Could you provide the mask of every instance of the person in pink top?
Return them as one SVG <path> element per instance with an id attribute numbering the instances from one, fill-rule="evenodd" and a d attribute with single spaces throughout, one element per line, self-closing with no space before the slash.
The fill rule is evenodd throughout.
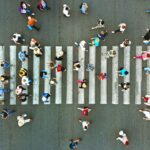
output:
<path id="1" fill-rule="evenodd" d="M 137 59 L 146 60 L 150 59 L 150 52 L 144 51 L 143 51 L 141 55 L 134 56 L 133 58 Z"/>

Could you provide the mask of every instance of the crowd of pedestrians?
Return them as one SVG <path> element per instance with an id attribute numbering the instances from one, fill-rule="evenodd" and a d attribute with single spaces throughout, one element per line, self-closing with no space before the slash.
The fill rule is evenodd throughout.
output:
<path id="1" fill-rule="evenodd" d="M 107 27 L 104 20 L 100 18 L 97 21 L 96 25 L 91 27 L 91 30 L 97 30 L 98 32 L 95 37 L 91 37 L 88 41 L 83 40 L 74 43 L 80 52 L 81 51 L 88 52 L 88 46 L 93 46 L 97 47 L 101 46 L 101 42 L 105 42 L 108 35 Z M 21 102 L 27 101 L 27 98 L 32 95 L 27 92 L 27 87 L 32 85 L 33 81 L 32 77 L 29 76 L 29 71 L 25 68 L 20 68 L 18 75 L 21 79 L 20 85 L 17 85 L 15 92 L 18 100 Z M 21 1 L 18 9 L 21 15 L 25 17 L 27 21 L 27 29 L 30 30 L 36 29 L 34 30 L 40 31 L 40 27 L 38 25 L 38 21 L 35 17 L 36 13 L 32 11 L 32 6 L 28 3 L 24 1 Z M 55 70 L 59 73 L 59 72 L 63 72 L 67 70 L 67 68 L 61 65 L 60 61 L 62 61 L 65 54 L 63 50 L 57 52 L 54 61 L 47 62 L 50 69 Z M 83 131 L 87 131 L 92 122 L 88 118 L 89 112 L 91 112 L 91 109 L 87 107 L 81 108 L 76 108 L 81 111 L 82 115 L 78 120 L 82 127 Z M 29 48 L 33 53 L 36 57 L 42 57 L 44 52 L 41 45 L 37 39 L 32 38 L 29 44 Z M 54 87 L 60 81 L 55 77 L 49 78 L 49 74 L 48 74 L 47 70 L 41 70 L 39 76 L 43 79 L 49 79 L 48 83 L 49 81 L 50 86 Z M 18 114 L 17 118 L 18 126 L 21 127 L 27 123 L 31 122 L 33 118 L 27 117 L 26 113 Z M 23 35 L 19 33 L 14 33 L 11 40 L 17 45 L 21 45 L 26 41 Z M 112 34 L 119 34 L 119 33 L 123 34 L 127 28 L 127 23 L 121 22 L 115 30 L 111 31 Z M 142 51 L 142 53 L 133 57 L 133 59 L 138 59 L 146 61 L 150 59 L 150 52 L 146 51 Z M 124 145 L 128 145 L 129 143 L 126 133 L 125 134 L 123 130 L 119 131 L 119 136 L 115 139 L 121 141 Z M 40 0 L 36 7 L 40 11 L 49 10 L 51 9 L 48 5 L 45 0 Z M 18 52 L 18 58 L 22 63 L 31 57 L 26 50 Z M 2 119 L 6 119 L 17 112 L 13 111 L 15 110 L 4 109 L 0 112 Z M 71 8 L 67 4 L 63 4 L 62 9 L 62 14 L 69 19 L 71 16 Z M 78 79 L 76 82 L 79 88 L 82 90 L 86 89 L 88 86 L 88 79 Z M 83 16 L 88 14 L 89 5 L 85 2 L 82 2 L 80 6 L 79 5 L 79 10 Z M 129 70 L 123 67 L 121 67 L 113 73 L 116 73 L 123 78 L 129 75 Z M 81 140 L 81 138 L 77 138 L 73 139 L 70 139 L 70 143 L 69 145 L 70 149 L 74 150 L 77 148 L 78 144 Z M 99 81 L 103 82 L 103 80 L 107 80 L 109 76 L 106 72 L 99 72 L 95 75 Z M 131 84 L 128 80 L 127 82 L 123 82 L 118 84 L 119 87 L 121 87 L 121 91 L 125 92 L 129 89 Z M 0 75 L 0 80 L 2 84 L 8 84 L 11 77 L 6 74 L 2 74 L 4 75 Z M 105 54 L 104 54 L 106 59 L 111 58 L 113 59 L 117 54 L 116 50 L 112 49 Z M 150 29 L 147 29 L 147 33 L 143 36 L 143 43 L 147 45 L 150 43 Z M 145 120 L 150 120 L 150 109 L 144 109 L 138 110 L 145 115 L 143 118 Z M 120 43 L 120 48 L 124 48 L 131 45 L 133 43 L 127 38 L 123 39 L 121 45 Z M 44 92 L 42 95 L 42 99 L 43 103 L 48 104 L 51 93 Z M 73 64 L 73 70 L 78 72 L 82 68 L 81 62 L 77 60 Z M 1 60 L 0 67 L 7 69 L 11 67 L 11 64 L 6 60 Z M 145 105 L 150 106 L 150 95 L 146 95 L 142 97 Z M 86 71 L 91 71 L 95 70 L 94 64 L 86 64 Z M 0 90 L 0 96 L 6 92 L 10 92 L 12 89 L 2 88 Z M 145 67 L 144 70 L 148 76 L 150 73 L 150 67 Z"/>

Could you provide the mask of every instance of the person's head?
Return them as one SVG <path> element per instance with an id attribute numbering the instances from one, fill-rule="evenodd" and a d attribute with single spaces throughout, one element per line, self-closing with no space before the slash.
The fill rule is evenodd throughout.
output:
<path id="1" fill-rule="evenodd" d="M 128 75 L 128 71 L 125 71 L 124 74 L 127 75 Z"/>
<path id="2" fill-rule="evenodd" d="M 28 16 L 28 20 L 31 20 L 33 18 L 30 16 Z"/>
<path id="3" fill-rule="evenodd" d="M 148 52 L 147 57 L 150 58 L 150 54 Z"/>
<path id="4" fill-rule="evenodd" d="M 125 29 L 126 27 L 126 25 L 123 25 L 122 28 Z"/>

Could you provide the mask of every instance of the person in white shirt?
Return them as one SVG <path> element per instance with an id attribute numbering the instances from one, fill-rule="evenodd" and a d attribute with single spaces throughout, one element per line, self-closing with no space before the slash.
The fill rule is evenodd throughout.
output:
<path id="1" fill-rule="evenodd" d="M 131 45 L 131 41 L 127 39 L 125 39 L 120 45 L 121 48 L 124 48 L 130 45 Z"/>
<path id="2" fill-rule="evenodd" d="M 11 40 L 16 44 L 22 44 L 25 40 L 22 36 L 22 35 L 18 33 L 14 33 L 12 39 Z"/>
<path id="3" fill-rule="evenodd" d="M 79 119 L 79 123 L 81 123 L 84 131 L 88 131 L 87 130 L 90 124 L 90 122 L 86 120 L 86 121 Z"/>
<path id="4" fill-rule="evenodd" d="M 63 5 L 63 15 L 66 17 L 70 17 L 70 7 L 68 5 L 64 4 Z"/>
<path id="5" fill-rule="evenodd" d="M 120 28 L 114 31 L 111 32 L 113 33 L 118 33 L 119 32 L 124 33 L 125 29 L 126 31 L 127 25 L 125 23 L 121 23 L 118 25 L 119 27 Z"/>
<path id="6" fill-rule="evenodd" d="M 17 116 L 18 126 L 21 127 L 27 123 L 31 122 L 33 120 L 31 118 L 27 119 L 24 118 L 27 117 L 27 114 L 23 114 L 19 116 Z"/>
<path id="7" fill-rule="evenodd" d="M 143 109 L 145 110 L 140 109 L 139 112 L 141 112 L 146 116 L 142 118 L 144 119 L 142 120 L 150 120 L 150 109 Z"/>
<path id="8" fill-rule="evenodd" d="M 120 132 L 119 130 L 119 137 L 118 137 L 115 139 L 121 141 L 124 145 L 128 145 L 129 143 L 127 136 L 122 129 Z"/>
<path id="9" fill-rule="evenodd" d="M 22 85 L 29 86 L 32 82 L 33 81 L 26 76 L 23 76 L 21 80 Z"/>

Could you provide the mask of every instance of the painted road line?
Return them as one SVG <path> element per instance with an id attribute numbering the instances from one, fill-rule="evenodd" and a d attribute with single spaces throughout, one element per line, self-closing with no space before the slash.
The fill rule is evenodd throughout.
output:
<path id="1" fill-rule="evenodd" d="M 24 68 L 28 70 L 28 59 L 25 60 L 27 61 L 22 62 L 22 68 Z M 24 51 L 26 51 L 28 55 L 28 46 L 21 46 L 21 50 Z M 26 105 L 28 103 L 28 97 L 26 98 L 27 100 L 25 102 L 21 102 L 22 105 Z M 26 89 L 26 93 L 28 93 L 28 86 L 26 86 L 25 89 Z"/>
<path id="2" fill-rule="evenodd" d="M 116 51 L 117 54 L 116 55 L 112 60 L 112 104 L 118 104 L 119 103 L 118 96 L 118 73 L 115 72 L 118 71 L 118 50 L 119 50 L 118 46 L 113 46 L 112 49 Z"/>
<path id="3" fill-rule="evenodd" d="M 100 104 L 107 104 L 107 79 L 103 79 L 105 80 L 100 81 L 101 88 L 100 89 Z M 107 75 L 107 60 L 105 56 L 102 54 L 106 54 L 107 52 L 107 47 L 105 46 L 101 46 L 101 59 L 100 63 L 101 67 L 101 73 L 106 73 Z"/>
<path id="4" fill-rule="evenodd" d="M 141 104 L 141 89 L 142 75 L 142 60 L 138 59 L 134 60 L 136 61 L 135 76 L 135 104 Z M 141 55 L 142 51 L 142 46 L 136 46 L 136 55 Z"/>
<path id="5" fill-rule="evenodd" d="M 95 104 L 95 69 L 93 71 L 89 71 L 89 104 Z M 96 53 L 96 47 L 94 46 L 90 46 L 89 53 L 89 64 L 95 65 L 93 66 L 95 67 L 96 55 L 95 57 Z"/>
<path id="6" fill-rule="evenodd" d="M 51 94 L 50 90 L 51 91 L 50 83 L 49 85 L 49 80 L 51 77 L 51 71 L 49 66 L 48 63 L 51 59 L 51 47 L 49 46 L 45 46 L 44 50 L 45 48 L 45 55 L 44 53 L 45 57 L 45 63 L 44 61 L 45 70 L 47 71 L 49 78 L 45 78 L 44 81 L 44 92 L 47 93 Z M 45 104 L 50 104 L 50 98 L 49 96 L 49 101 L 44 103 Z"/>
<path id="7" fill-rule="evenodd" d="M 57 104 L 61 104 L 62 102 L 62 72 L 57 72 L 57 69 L 56 72 L 56 78 L 58 79 L 58 83 L 56 84 L 55 97 L 55 103 Z M 62 51 L 62 47 L 60 46 L 56 46 L 56 54 L 60 52 L 58 51 Z M 56 64 L 62 64 L 62 61 L 56 61 Z"/>
<path id="8" fill-rule="evenodd" d="M 5 47 L 4 46 L 0 46 L 0 61 L 4 61 L 4 59 Z M 0 75 L 3 75 L 5 72 L 3 67 L 0 67 Z M 0 97 L 0 101 L 4 100 L 4 95 L 3 93 Z M 0 86 L 0 88 L 4 88 L 4 84 L 1 83 Z"/>
<path id="9" fill-rule="evenodd" d="M 150 95 L 150 76 L 148 74 L 147 77 L 147 93 L 145 94 Z M 150 67 L 150 60 L 147 60 L 147 67 Z M 148 46 L 147 49 L 150 53 L 150 46 Z"/>
<path id="10" fill-rule="evenodd" d="M 39 104 L 39 90 L 40 82 L 39 84 L 40 78 L 39 79 L 40 72 L 40 58 L 35 56 L 34 54 L 33 59 L 33 104 Z"/>
<path id="11" fill-rule="evenodd" d="M 73 47 L 72 46 L 68 46 L 67 49 L 67 91 L 66 95 L 67 95 L 66 103 L 68 104 L 72 104 L 73 102 Z"/>
<path id="12" fill-rule="evenodd" d="M 85 51 L 84 51 L 79 48 L 79 52 L 78 55 L 79 61 L 81 66 L 78 72 L 78 80 L 82 80 L 85 79 L 85 74 L 84 70 L 85 64 L 84 66 L 85 58 Z M 84 104 L 84 100 L 85 102 L 84 97 L 84 89 L 80 88 L 78 88 L 78 104 Z"/>
<path id="13" fill-rule="evenodd" d="M 130 83 L 130 46 L 129 46 L 125 48 L 124 49 L 124 68 L 126 68 L 129 72 L 129 74 L 128 75 L 124 77 L 124 81 L 125 83 L 128 82 Z M 130 104 L 130 87 L 129 89 L 123 92 L 123 104 Z"/>
<path id="14" fill-rule="evenodd" d="M 16 103 L 16 96 L 15 92 L 16 86 L 16 46 L 10 46 L 10 63 L 12 66 L 10 68 L 10 78 L 11 76 L 10 81 L 10 90 L 11 88 L 10 97 L 10 105 L 15 105 Z"/>

